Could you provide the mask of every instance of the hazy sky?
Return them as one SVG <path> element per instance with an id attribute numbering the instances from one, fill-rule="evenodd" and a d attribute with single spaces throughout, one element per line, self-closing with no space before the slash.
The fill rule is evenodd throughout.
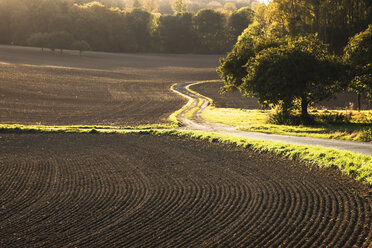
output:
<path id="1" fill-rule="evenodd" d="M 269 4 L 267 3 L 271 0 L 257 0 L 266 4 Z"/>

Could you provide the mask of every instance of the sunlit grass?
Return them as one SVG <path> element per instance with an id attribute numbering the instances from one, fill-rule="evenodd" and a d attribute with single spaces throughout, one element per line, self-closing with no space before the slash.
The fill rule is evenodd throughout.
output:
<path id="1" fill-rule="evenodd" d="M 257 152 L 269 152 L 289 159 L 302 161 L 306 163 L 310 166 L 327 167 L 336 167 L 341 171 L 359 181 L 372 185 L 372 156 L 357 154 L 351 152 L 334 149 L 315 146 L 309 146 L 283 143 L 279 142 L 260 140 L 231 135 L 193 131 L 185 131 L 171 130 L 155 131 L 150 130 L 140 132 L 146 134 L 171 135 L 186 137 L 196 139 L 206 140 L 210 142 L 216 142 L 234 145 L 255 150 Z"/>
<path id="2" fill-rule="evenodd" d="M 221 108 L 209 107 L 202 113 L 202 117 L 207 120 L 231 125 L 237 127 L 241 130 L 259 132 L 278 134 L 312 137 L 332 139 L 363 141 L 372 142 L 372 137 L 371 133 L 372 125 L 372 111 L 350 112 L 346 113 L 351 117 L 349 123 L 331 124 L 319 124 L 311 126 L 307 126 L 301 125 L 297 126 L 293 125 L 277 125 L 268 123 L 269 115 L 273 113 L 272 111 L 235 109 L 227 108 Z M 330 111 L 317 111 L 310 114 L 314 116 L 327 115 L 345 113 L 345 111 Z"/>
<path id="3" fill-rule="evenodd" d="M 13 133 L 36 132 L 34 133 L 43 132 L 64 132 L 62 133 L 77 132 L 82 133 L 99 131 L 107 131 L 111 132 L 125 130 L 140 130 L 161 129 L 165 129 L 174 127 L 174 125 L 168 125 L 158 124 L 135 126 L 103 126 L 95 125 L 91 126 L 85 125 L 73 125 L 69 126 L 49 125 L 51 126 L 45 125 L 33 125 L 11 124 L 0 124 L 0 133 Z"/>
<path id="4" fill-rule="evenodd" d="M 197 106 L 196 106 L 190 110 L 185 114 L 185 118 L 189 119 L 193 119 L 194 114 L 198 111 L 203 103 L 203 100 L 199 98 L 198 97 L 198 102 Z"/>

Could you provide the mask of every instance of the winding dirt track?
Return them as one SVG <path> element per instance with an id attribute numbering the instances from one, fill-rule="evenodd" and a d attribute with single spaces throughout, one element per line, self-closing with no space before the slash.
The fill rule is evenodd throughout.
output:
<path id="1" fill-rule="evenodd" d="M 372 200 L 368 189 L 348 178 L 338 174 L 336 170 L 309 168 L 297 162 L 279 159 L 263 154 L 259 155 L 246 149 L 179 138 L 136 135 L 32 134 L 2 134 L 0 140 L 0 247 L 368 247 L 372 239 Z"/>

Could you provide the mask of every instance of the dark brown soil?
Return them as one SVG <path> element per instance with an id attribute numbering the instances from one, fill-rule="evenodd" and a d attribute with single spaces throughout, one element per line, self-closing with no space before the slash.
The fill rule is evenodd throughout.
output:
<path id="1" fill-rule="evenodd" d="M 176 110 L 182 107 L 186 100 L 170 91 L 170 86 L 177 82 L 213 79 L 217 77 L 215 69 L 218 63 L 218 56 L 206 55 L 154 55 L 132 54 L 86 53 L 81 57 L 75 52 L 67 51 L 61 56 L 58 52 L 54 53 L 49 51 L 42 53 L 41 49 L 5 46 L 0 46 L 0 123 L 78 125 L 135 125 L 159 123 L 166 123 L 169 115 Z"/>
<path id="2" fill-rule="evenodd" d="M 262 108 L 257 99 L 253 97 L 243 97 L 239 91 L 233 91 L 220 94 L 220 88 L 225 84 L 222 82 L 213 82 L 211 83 L 204 83 L 195 85 L 190 88 L 194 90 L 205 96 L 206 96 L 214 100 L 215 106 L 223 108 L 231 108 L 254 109 L 260 109 Z M 349 92 L 339 94 L 334 98 L 315 104 L 315 107 L 322 109 L 322 108 L 329 109 L 357 109 L 357 99 L 356 94 Z M 367 110 L 372 109 L 372 101 L 367 99 L 366 97 L 362 97 L 362 109 Z"/>
<path id="3" fill-rule="evenodd" d="M 252 109 L 260 109 L 262 108 L 257 99 L 252 97 L 243 97 L 239 91 L 231 91 L 223 93 L 220 93 L 220 88 L 225 84 L 222 82 L 213 82 L 209 83 L 203 83 L 194 85 L 189 88 L 203 95 L 213 99 L 214 103 L 216 107 L 225 108 L 231 108 Z"/>
<path id="4" fill-rule="evenodd" d="M 0 247 L 221 247 L 368 247 L 372 239 L 372 200 L 367 188 L 332 170 L 309 168 L 300 163 L 271 157 L 265 154 L 257 154 L 250 150 L 174 137 L 143 136 L 133 134 L 121 135 L 51 134 L 0 134 Z"/>

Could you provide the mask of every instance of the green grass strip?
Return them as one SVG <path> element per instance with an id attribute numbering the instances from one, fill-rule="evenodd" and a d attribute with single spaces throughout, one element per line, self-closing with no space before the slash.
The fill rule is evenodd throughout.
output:
<path id="1" fill-rule="evenodd" d="M 235 145 L 240 147 L 249 148 L 259 152 L 269 152 L 289 159 L 302 161 L 310 165 L 321 167 L 337 167 L 339 170 L 357 180 L 372 186 L 372 156 L 364 155 L 335 149 L 316 146 L 309 146 L 283 143 L 279 142 L 260 140 L 231 135 L 193 131 L 164 130 L 158 131 L 149 130 L 139 132 L 145 134 L 167 135 L 171 135 L 190 138 Z"/>
<path id="2" fill-rule="evenodd" d="M 196 106 L 189 111 L 185 114 L 185 118 L 189 119 L 193 119 L 194 114 L 199 110 L 202 105 L 204 101 L 202 98 L 198 98 L 198 102 L 197 106 Z"/>
<path id="3" fill-rule="evenodd" d="M 140 130 L 161 129 L 173 128 L 175 125 L 168 125 L 158 124 L 135 126 L 103 126 L 95 125 L 91 126 L 85 125 L 74 125 L 68 126 L 50 125 L 32 125 L 10 124 L 0 124 L 0 133 L 29 133 L 52 132 L 65 133 L 72 132 L 81 133 L 90 132 L 93 130 L 111 130 L 116 131 L 114 130 L 122 131 L 123 129 L 128 130 Z"/>

